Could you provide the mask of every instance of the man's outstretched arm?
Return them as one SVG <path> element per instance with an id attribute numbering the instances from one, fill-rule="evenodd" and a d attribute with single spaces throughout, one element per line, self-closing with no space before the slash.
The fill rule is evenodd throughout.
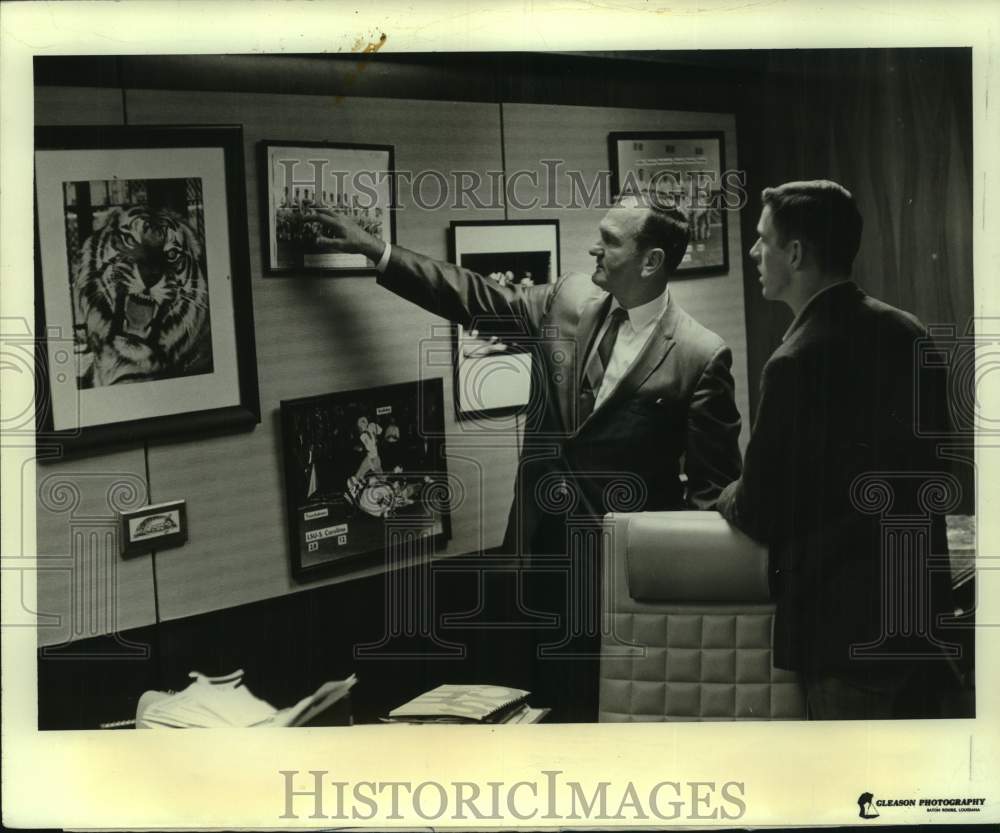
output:
<path id="1" fill-rule="evenodd" d="M 552 293 L 551 285 L 532 287 L 506 286 L 469 270 L 392 245 L 387 262 L 378 275 L 378 283 L 403 298 L 431 312 L 468 328 L 475 328 L 482 320 L 518 318 L 532 333 L 539 326 L 546 304 Z M 336 251 L 361 254 L 376 264 L 383 260 L 387 243 L 336 212 L 326 209 L 314 208 L 309 218 L 322 223 L 323 233 L 318 242 Z"/>

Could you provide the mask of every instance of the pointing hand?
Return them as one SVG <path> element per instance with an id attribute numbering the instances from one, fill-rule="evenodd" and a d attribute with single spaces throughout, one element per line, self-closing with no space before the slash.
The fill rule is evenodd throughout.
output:
<path id="1" fill-rule="evenodd" d="M 363 254 L 374 262 L 378 261 L 384 251 L 385 243 L 342 214 L 327 208 L 313 206 L 305 212 L 306 219 L 319 224 L 321 230 L 316 242 L 328 248 L 338 252 Z"/>

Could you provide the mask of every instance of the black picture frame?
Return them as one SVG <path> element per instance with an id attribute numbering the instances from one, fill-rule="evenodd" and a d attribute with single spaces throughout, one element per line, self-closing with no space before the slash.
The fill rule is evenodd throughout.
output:
<path id="1" fill-rule="evenodd" d="M 374 265 L 361 255 L 339 253 L 308 242 L 319 230 L 302 216 L 301 209 L 310 203 L 347 211 L 354 220 L 390 244 L 396 243 L 395 213 L 396 191 L 394 164 L 394 146 L 322 141 L 268 140 L 258 142 L 258 159 L 263 269 L 264 276 L 370 276 L 375 274 Z M 292 237 L 304 236 L 299 244 L 282 238 L 282 228 Z M 291 168 L 293 180 L 289 185 L 286 178 Z M 321 186 L 317 200 L 316 185 L 317 176 Z"/>
<path id="2" fill-rule="evenodd" d="M 222 126 L 112 126 L 36 127 L 35 136 L 36 438 L 42 460 L 87 453 L 112 445 L 150 439 L 253 429 L 260 419 L 247 227 L 242 127 Z M 143 223 L 142 212 L 157 212 L 151 237 L 138 244 L 152 258 L 124 253 L 120 237 L 109 260 L 83 267 L 91 243 L 126 222 Z M 78 297 L 95 289 L 102 269 L 120 269 L 104 302 L 79 302 Z M 122 288 L 128 279 L 147 284 L 145 293 Z M 138 261 L 160 263 L 160 274 L 139 269 Z M 145 341 L 127 339 L 124 330 L 149 334 Z M 168 277 L 169 258 L 181 265 Z M 123 308 L 140 309 L 139 320 Z M 167 277 L 176 283 L 164 289 Z"/>
<path id="3" fill-rule="evenodd" d="M 728 208 L 722 183 L 725 175 L 725 137 L 723 131 L 627 131 L 610 133 L 608 137 L 612 198 L 619 198 L 624 190 L 641 189 L 653 184 L 658 193 L 687 211 L 691 221 L 691 243 L 675 274 L 675 279 L 725 274 L 729 272 Z M 705 171 L 711 181 L 707 184 L 704 176 L 691 176 L 696 171 Z M 699 157 L 705 159 L 707 167 L 698 162 Z"/>
<path id="4" fill-rule="evenodd" d="M 188 540 L 186 501 L 178 500 L 141 507 L 131 511 L 119 513 L 120 552 L 123 558 L 128 558 L 154 551 L 180 546 Z"/>
<path id="5" fill-rule="evenodd" d="M 452 354 L 454 405 L 456 420 L 502 419 L 524 412 L 529 403 L 534 365 L 529 334 L 517 332 L 517 322 L 501 319 L 476 321 L 475 326 L 485 338 L 474 340 L 459 323 L 452 326 Z M 449 230 L 449 259 L 456 264 L 488 277 L 499 273 L 509 275 L 516 284 L 526 278 L 535 286 L 554 282 L 560 274 L 560 232 L 558 220 L 531 219 L 502 221 L 452 221 Z M 498 353 L 491 347 L 490 338 L 496 338 Z"/>
<path id="6" fill-rule="evenodd" d="M 416 539 L 428 540 L 435 552 L 451 537 L 450 482 L 447 475 L 442 379 L 434 378 L 357 390 L 339 391 L 280 402 L 285 489 L 292 574 L 300 583 L 406 557 L 402 550 Z"/>

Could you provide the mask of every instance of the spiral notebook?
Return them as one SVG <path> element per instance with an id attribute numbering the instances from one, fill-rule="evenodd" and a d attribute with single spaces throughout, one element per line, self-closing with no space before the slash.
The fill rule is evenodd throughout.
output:
<path id="1" fill-rule="evenodd" d="M 475 685 L 445 684 L 423 694 L 392 710 L 389 714 L 389 721 L 408 722 L 482 723 L 495 723 L 504 722 L 516 712 L 524 711 L 529 691 L 514 688 L 492 685 Z"/>

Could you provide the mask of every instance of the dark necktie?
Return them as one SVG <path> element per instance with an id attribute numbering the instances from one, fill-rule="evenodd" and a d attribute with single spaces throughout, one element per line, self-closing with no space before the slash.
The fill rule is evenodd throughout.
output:
<path id="1" fill-rule="evenodd" d="M 599 343 L 588 359 L 585 370 L 581 388 L 579 416 L 579 422 L 583 422 L 593 411 L 597 394 L 600 389 L 607 367 L 610 361 L 621 324 L 629 315 L 623 307 L 618 307 L 611 312 L 607 327 Z"/>

